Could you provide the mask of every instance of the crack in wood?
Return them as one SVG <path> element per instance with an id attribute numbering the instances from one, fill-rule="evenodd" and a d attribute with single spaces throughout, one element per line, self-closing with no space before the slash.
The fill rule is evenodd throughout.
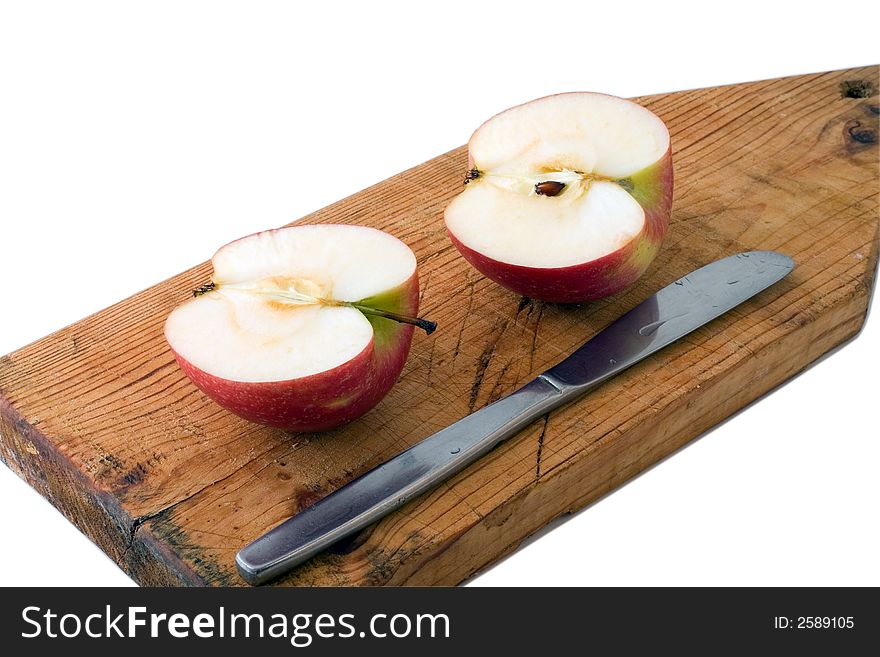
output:
<path id="1" fill-rule="evenodd" d="M 488 396 L 487 403 L 492 403 L 502 397 L 504 393 L 504 377 L 513 363 L 513 361 L 508 361 L 502 368 L 498 375 Z"/>
<path id="2" fill-rule="evenodd" d="M 543 424 L 537 443 L 535 473 L 535 481 L 537 482 L 541 476 L 541 464 L 544 442 L 549 420 L 550 413 L 548 412 L 543 417 Z"/>
<path id="3" fill-rule="evenodd" d="M 127 532 L 127 542 L 123 554 L 123 559 L 132 547 L 137 533 L 145 523 L 156 518 L 169 516 L 174 509 L 199 495 L 208 489 L 218 484 L 239 474 L 239 470 L 235 470 L 220 478 L 205 485 L 186 496 L 167 505 L 160 510 L 139 516 L 133 519 L 130 523 Z M 263 452 L 251 461 L 252 462 L 267 452 Z M 268 465 L 260 470 L 262 472 Z"/>
<path id="4" fill-rule="evenodd" d="M 469 279 L 466 287 L 468 291 L 468 297 L 467 308 L 462 318 L 459 328 L 458 334 L 451 361 L 452 366 L 454 370 L 455 362 L 460 352 L 464 329 L 470 319 L 473 306 L 475 280 L 471 279 L 469 273 Z"/>
<path id="5" fill-rule="evenodd" d="M 538 314 L 534 324 L 529 359 L 529 371 L 534 373 L 534 363 L 536 351 L 537 351 L 538 335 L 541 322 L 544 312 L 544 302 L 538 302 Z M 531 308 L 529 313 L 531 316 Z"/>
<path id="6" fill-rule="evenodd" d="M 485 374 L 496 348 L 496 342 L 492 341 L 485 347 L 478 360 L 476 372 L 471 386 L 468 407 L 471 414 L 475 409 L 478 395 Z"/>
<path id="7" fill-rule="evenodd" d="M 496 325 L 496 332 L 484 349 L 478 360 L 476 370 L 470 392 L 469 401 L 469 411 L 473 412 L 475 409 L 480 389 L 487 370 L 497 347 L 499 341 L 503 335 L 509 323 L 509 319 L 505 319 Z"/>
<path id="8" fill-rule="evenodd" d="M 533 302 L 530 298 L 526 296 L 522 296 L 519 302 L 516 312 L 515 316 L 517 319 L 524 309 L 528 308 L 527 317 L 530 316 L 533 308 Z"/>

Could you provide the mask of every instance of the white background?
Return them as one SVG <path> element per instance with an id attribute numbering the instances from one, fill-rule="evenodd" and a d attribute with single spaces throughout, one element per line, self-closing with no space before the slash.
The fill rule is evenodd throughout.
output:
<path id="1" fill-rule="evenodd" d="M 874 28 L 880 20 L 876 2 L 849 2 L 831 17 L 812 3 L 459 2 L 428 3 L 176 2 L 21 2 L 0 4 L 0 279 L 3 283 L 0 354 L 11 351 L 209 257 L 217 246 L 255 230 L 278 226 L 465 142 L 474 128 L 488 116 L 515 103 L 562 90 L 592 90 L 631 96 L 863 65 L 880 60 Z M 880 362 L 880 318 L 872 317 L 856 341 L 695 443 L 473 580 L 474 585 L 879 585 L 877 367 Z M 0 584 L 131 585 L 128 577 L 28 486 L 0 466 Z"/>

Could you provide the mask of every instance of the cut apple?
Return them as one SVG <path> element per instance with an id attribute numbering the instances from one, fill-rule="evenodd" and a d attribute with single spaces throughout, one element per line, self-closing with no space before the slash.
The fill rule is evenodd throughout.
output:
<path id="1" fill-rule="evenodd" d="M 195 291 L 195 298 L 175 309 L 166 320 L 165 336 L 181 368 L 204 393 L 229 410 L 249 420 L 290 430 L 317 431 L 332 428 L 362 415 L 380 401 L 395 382 L 407 358 L 415 325 L 432 332 L 433 324 L 417 317 L 419 297 L 415 255 L 405 244 L 387 233 L 367 227 L 340 225 L 303 225 L 268 231 L 246 237 L 222 247 L 212 259 L 214 271 L 211 283 Z"/>
<path id="2" fill-rule="evenodd" d="M 670 138 L 664 123 L 652 112 L 631 101 L 596 93 L 567 93 L 536 100 L 495 115 L 475 132 L 469 143 L 469 167 L 464 191 L 448 205 L 444 216 L 450 237 L 463 256 L 483 274 L 520 295 L 553 302 L 577 303 L 616 293 L 636 281 L 654 258 L 665 234 L 671 209 L 673 180 Z"/>

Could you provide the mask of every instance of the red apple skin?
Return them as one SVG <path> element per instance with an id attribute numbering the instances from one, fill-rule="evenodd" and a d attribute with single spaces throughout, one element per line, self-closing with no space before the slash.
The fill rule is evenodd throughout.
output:
<path id="1" fill-rule="evenodd" d="M 201 391 L 221 406 L 242 418 L 265 425 L 300 432 L 316 432 L 331 429 L 356 419 L 377 405 L 396 382 L 409 353 L 414 327 L 379 317 L 367 316 L 374 329 L 374 337 L 359 355 L 335 368 L 316 374 L 285 381 L 259 382 L 244 382 L 220 378 L 200 369 L 172 350 L 182 370 Z M 418 315 L 419 287 L 417 275 L 415 271 L 407 282 L 381 295 L 381 308 L 414 317 Z"/>
<path id="2" fill-rule="evenodd" d="M 633 283 L 643 274 L 658 252 L 667 229 L 672 206 L 673 180 L 674 176 L 670 146 L 665 155 L 656 163 L 632 176 L 633 188 L 630 192 L 645 211 L 645 224 L 641 232 L 621 248 L 598 259 L 570 266 L 557 268 L 537 268 L 501 262 L 467 247 L 447 228 L 450 239 L 464 258 L 482 274 L 517 294 L 544 301 L 560 303 L 581 303 L 605 297 L 621 291 Z"/>

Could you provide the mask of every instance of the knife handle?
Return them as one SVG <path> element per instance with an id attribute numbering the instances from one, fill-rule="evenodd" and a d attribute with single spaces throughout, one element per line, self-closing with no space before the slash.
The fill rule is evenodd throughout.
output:
<path id="1" fill-rule="evenodd" d="M 236 564 L 241 577 L 251 584 L 261 584 L 280 575 L 344 538 L 366 527 L 475 461 L 499 443 L 562 403 L 566 397 L 567 387 L 546 374 L 538 377 L 513 393 L 454 423 L 330 494 L 271 530 L 240 550 L 236 557 Z"/>

